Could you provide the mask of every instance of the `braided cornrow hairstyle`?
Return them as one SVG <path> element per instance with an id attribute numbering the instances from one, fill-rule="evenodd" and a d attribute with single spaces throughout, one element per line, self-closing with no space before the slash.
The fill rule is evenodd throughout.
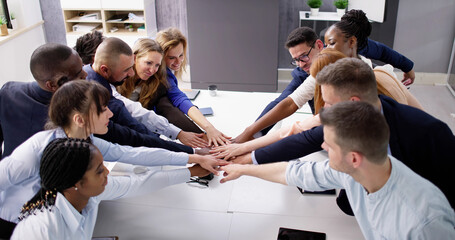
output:
<path id="1" fill-rule="evenodd" d="M 41 159 L 40 168 L 41 187 L 34 197 L 23 206 L 18 220 L 22 220 L 39 210 L 43 211 L 47 209 L 51 210 L 55 203 L 56 197 L 58 192 L 63 193 L 64 190 L 72 187 L 80 180 L 81 180 L 88 168 L 91 160 L 92 153 L 96 148 L 86 140 L 69 138 L 58 138 L 50 142 L 45 148 Z"/>
<path id="2" fill-rule="evenodd" d="M 367 46 L 368 40 L 368 36 L 371 34 L 372 28 L 371 24 L 365 14 L 362 10 L 352 9 L 344 14 L 340 22 L 335 23 L 334 26 L 340 30 L 345 36 L 347 38 L 354 36 L 357 38 L 357 51 Z"/>

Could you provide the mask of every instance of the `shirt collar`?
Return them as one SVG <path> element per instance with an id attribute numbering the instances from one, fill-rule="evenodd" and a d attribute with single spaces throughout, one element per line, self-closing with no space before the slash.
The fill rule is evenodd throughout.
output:
<path id="1" fill-rule="evenodd" d="M 60 138 L 68 138 L 68 137 L 64 131 L 63 128 L 59 127 L 55 129 L 55 139 Z M 89 137 L 91 140 L 92 142 L 93 140 L 94 135 L 92 134 L 90 134 Z"/>
<path id="2" fill-rule="evenodd" d="M 175 71 L 171 69 L 168 67 L 165 69 L 167 70 L 167 74 L 170 75 L 170 74 L 175 75 Z"/>
<path id="3" fill-rule="evenodd" d="M 53 92 L 47 91 L 41 88 L 36 81 L 32 83 L 32 88 L 33 90 L 36 94 L 36 98 L 41 102 L 48 105 L 49 104 L 53 94 Z"/>
<path id="4" fill-rule="evenodd" d="M 63 194 L 57 193 L 56 201 L 54 206 L 58 209 L 61 214 L 64 221 L 67 227 L 74 236 L 78 229 L 83 228 L 86 218 L 90 213 L 95 208 L 97 203 L 91 198 L 89 200 L 86 206 L 82 211 L 82 214 L 77 211 L 69 201 L 65 198 Z M 85 231 L 84 229 L 81 230 Z"/>
<path id="5" fill-rule="evenodd" d="M 56 207 L 60 212 L 64 221 L 65 222 L 67 227 L 73 235 L 79 229 L 82 222 L 83 222 L 84 218 L 72 205 L 64 196 L 63 194 L 59 193 L 57 193 L 57 195 L 54 207 Z"/>
<path id="6" fill-rule="evenodd" d="M 64 128 L 58 127 L 55 131 L 55 136 L 56 140 L 58 138 L 67 138 L 67 136 L 63 129 Z"/>
<path id="7" fill-rule="evenodd" d="M 111 85 L 108 81 L 107 79 L 100 75 L 96 72 L 94 70 L 92 67 L 92 65 L 85 65 L 83 68 L 87 75 L 86 79 L 89 80 L 93 80 L 99 83 L 105 87 L 108 91 L 109 91 L 111 98 L 113 93 L 112 92 Z"/>
<path id="8" fill-rule="evenodd" d="M 391 167 L 391 172 L 389 177 L 386 183 L 382 188 L 375 192 L 367 195 L 369 196 L 366 197 L 372 201 L 380 200 L 381 199 L 385 199 L 386 197 L 392 189 L 396 181 L 397 175 L 394 159 L 391 155 L 388 155 Z"/>

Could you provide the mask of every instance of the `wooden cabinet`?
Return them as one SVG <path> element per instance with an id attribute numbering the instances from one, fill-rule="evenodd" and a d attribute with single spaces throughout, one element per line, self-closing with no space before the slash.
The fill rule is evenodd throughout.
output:
<path id="1" fill-rule="evenodd" d="M 124 34 L 129 34 L 146 35 L 146 30 L 144 12 L 143 10 L 114 10 L 104 10 L 105 26 L 105 32 L 111 33 Z M 114 33 L 112 29 L 118 29 Z"/>
<path id="2" fill-rule="evenodd" d="M 75 40 L 80 36 L 92 30 L 102 31 L 105 36 L 109 37 L 113 36 L 121 38 L 131 45 L 137 38 L 149 36 L 156 32 L 156 19 L 152 19 L 146 20 L 147 11 L 150 11 L 151 18 L 155 17 L 155 0 L 130 0 L 126 1 L 114 0 L 60 0 L 61 2 L 67 35 L 68 46 L 74 46 Z M 147 23 L 151 23 L 152 30 L 148 29 Z"/>
<path id="3" fill-rule="evenodd" d="M 78 9 L 80 10 L 63 10 L 63 15 L 65 20 L 65 24 L 66 32 L 69 33 L 84 34 L 82 33 L 86 32 L 83 27 L 87 27 L 87 30 L 91 26 L 99 26 L 94 28 L 97 30 L 103 31 L 103 23 L 101 10 L 90 10 L 86 9 L 84 10 Z M 93 17 L 86 17 L 88 16 L 95 16 Z M 80 26 L 80 28 L 77 27 Z"/>

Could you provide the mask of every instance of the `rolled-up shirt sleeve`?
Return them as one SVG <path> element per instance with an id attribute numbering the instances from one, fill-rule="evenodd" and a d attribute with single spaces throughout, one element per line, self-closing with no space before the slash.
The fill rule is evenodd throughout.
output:
<path id="1" fill-rule="evenodd" d="M 337 188 L 343 188 L 343 179 L 349 175 L 337 171 L 332 169 L 329 164 L 329 160 L 328 159 L 322 162 L 300 161 L 290 161 L 287 167 L 286 172 L 286 181 L 288 185 L 293 186 L 297 186 L 302 188 L 306 190 L 315 191 L 322 191 Z"/>
<path id="2" fill-rule="evenodd" d="M 309 100 L 313 99 L 314 95 L 315 89 L 316 80 L 310 74 L 305 81 L 291 94 L 289 96 L 299 108 L 306 104 Z"/>
<path id="3" fill-rule="evenodd" d="M 97 146 L 103 156 L 105 161 L 117 161 L 125 163 L 147 166 L 177 165 L 183 166 L 188 163 L 189 157 L 187 153 L 181 152 L 174 152 L 164 149 L 158 148 L 138 147 L 124 146 L 116 144 L 111 143 L 104 140 L 96 137 L 92 137 L 92 141 L 95 146 Z"/>
<path id="4" fill-rule="evenodd" d="M 109 176 L 105 191 L 95 198 L 99 200 L 112 200 L 126 197 L 130 197 L 150 193 L 156 191 L 165 187 L 189 181 L 190 177 L 190 172 L 188 168 L 184 168 L 169 170 L 163 170 L 155 168 L 150 168 L 147 172 L 139 174 L 131 173 L 130 175 L 122 176 Z"/>

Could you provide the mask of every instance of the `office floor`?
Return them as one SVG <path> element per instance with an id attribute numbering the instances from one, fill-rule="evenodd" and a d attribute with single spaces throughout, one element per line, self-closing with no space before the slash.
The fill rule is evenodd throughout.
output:
<path id="1" fill-rule="evenodd" d="M 424 108 L 428 113 L 446 123 L 451 129 L 454 134 L 455 132 L 455 98 L 446 86 L 436 85 L 412 85 L 410 89 L 411 93 L 418 99 Z"/>

